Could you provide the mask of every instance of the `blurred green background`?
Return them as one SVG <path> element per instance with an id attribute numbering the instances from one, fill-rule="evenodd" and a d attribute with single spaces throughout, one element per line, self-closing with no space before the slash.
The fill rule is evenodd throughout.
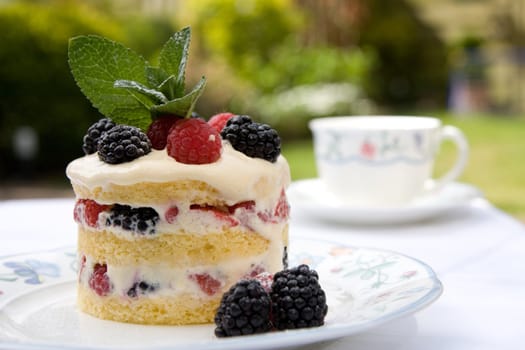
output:
<path id="1" fill-rule="evenodd" d="M 58 0 L 18 1 L 0 0 L 0 195 L 0 199 L 27 197 L 72 195 L 63 171 L 69 161 L 82 155 L 81 140 L 88 126 L 101 117 L 75 86 L 67 62 L 67 41 L 72 36 L 91 33 L 102 35 L 124 43 L 154 63 L 161 46 L 173 32 L 191 24 L 193 34 L 187 78 L 189 87 L 205 74 L 209 83 L 196 109 L 205 118 L 222 111 L 247 114 L 278 129 L 285 143 L 283 149 L 290 162 L 294 179 L 316 176 L 307 122 L 310 118 L 333 115 L 382 114 L 434 115 L 464 130 L 472 146 L 470 163 L 461 180 L 477 185 L 494 204 L 525 221 L 524 153 L 525 148 L 525 0 L 446 0 L 437 2 L 428 0 L 152 0 Z M 454 148 L 445 144 L 435 171 L 440 174 L 454 160 Z"/>

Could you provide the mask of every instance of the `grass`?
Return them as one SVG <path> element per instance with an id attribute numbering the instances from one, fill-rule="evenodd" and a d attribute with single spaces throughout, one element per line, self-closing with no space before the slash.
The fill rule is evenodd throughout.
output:
<path id="1" fill-rule="evenodd" d="M 525 119 L 485 116 L 478 116 L 461 119 L 443 116 L 443 123 L 459 127 L 465 133 L 470 145 L 470 153 L 469 162 L 459 181 L 470 183 L 481 189 L 486 197 L 492 204 L 519 219 L 525 222 Z M 311 140 L 288 142 L 283 147 L 283 153 L 287 158 L 290 164 L 293 180 L 316 177 L 316 171 Z M 435 175 L 438 176 L 448 169 L 453 163 L 455 158 L 455 149 L 452 144 L 444 143 L 435 164 Z"/>

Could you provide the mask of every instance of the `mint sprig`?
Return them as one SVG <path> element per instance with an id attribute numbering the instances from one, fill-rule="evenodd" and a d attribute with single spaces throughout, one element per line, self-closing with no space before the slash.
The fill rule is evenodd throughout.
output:
<path id="1" fill-rule="evenodd" d="M 165 114 L 165 113 L 188 117 L 191 115 L 191 112 L 194 108 L 196 102 L 202 93 L 206 82 L 206 80 L 203 76 L 201 79 L 190 93 L 180 98 L 176 98 L 170 101 L 163 104 L 153 106 L 152 109 L 155 113 L 160 114 Z"/>
<path id="2" fill-rule="evenodd" d="M 160 114 L 173 114 L 184 117 L 189 117 L 203 91 L 206 81 L 204 76 L 189 93 L 185 94 L 185 70 L 188 56 L 191 33 L 190 28 L 185 28 L 179 32 L 175 33 L 166 43 L 161 50 L 159 67 L 153 67 L 143 58 L 132 50 L 121 44 L 96 35 L 79 36 L 70 39 L 68 52 L 71 71 L 78 86 L 95 107 L 103 114 L 120 124 L 133 125 L 146 130 L 153 119 Z"/>

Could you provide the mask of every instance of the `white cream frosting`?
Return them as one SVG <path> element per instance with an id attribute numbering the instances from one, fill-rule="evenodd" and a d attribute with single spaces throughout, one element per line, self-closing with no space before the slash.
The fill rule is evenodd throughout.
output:
<path id="1" fill-rule="evenodd" d="M 205 298 L 210 297 L 200 287 L 197 281 L 191 278 L 192 275 L 201 274 L 206 274 L 220 283 L 220 288 L 231 285 L 251 272 L 247 267 L 259 268 L 272 274 L 282 269 L 281 257 L 283 248 L 282 244 L 273 248 L 261 255 L 235 259 L 210 266 L 197 266 L 185 268 L 174 268 L 169 266 L 157 265 L 152 266 L 144 265 L 136 265 L 118 266 L 108 265 L 106 274 L 112 287 L 108 295 L 113 295 L 128 299 L 128 291 L 135 284 L 143 281 L 155 286 L 155 290 L 140 297 L 174 296 L 189 293 Z M 79 273 L 79 283 L 86 288 L 90 288 L 89 281 L 95 262 L 90 256 L 86 256 L 85 262 Z"/>
<path id="2" fill-rule="evenodd" d="M 255 207 L 250 209 L 239 207 L 229 217 L 243 230 L 257 232 L 268 239 L 270 243 L 267 251 L 261 255 L 226 261 L 214 266 L 198 266 L 187 269 L 176 269 L 161 265 L 151 266 L 107 266 L 107 274 L 113 286 L 112 294 L 126 297 L 126 293 L 133 284 L 142 280 L 158 285 L 152 295 L 172 295 L 180 293 L 199 293 L 204 296 L 197 283 L 188 278 L 191 274 L 206 273 L 225 284 L 232 284 L 246 273 L 246 268 L 250 266 L 261 266 L 267 271 L 274 273 L 282 268 L 282 257 L 284 245 L 282 235 L 287 219 L 273 216 L 282 192 L 290 183 L 290 173 L 288 163 L 282 155 L 274 163 L 258 158 L 251 158 L 233 149 L 228 142 L 224 142 L 220 159 L 214 163 L 198 165 L 191 165 L 180 163 L 168 155 L 166 150 L 153 150 L 148 154 L 131 162 L 113 165 L 102 162 L 96 154 L 88 155 L 71 162 L 65 171 L 72 183 L 86 187 L 91 190 L 99 187 L 103 189 L 112 184 L 119 185 L 131 185 L 142 182 L 164 183 L 185 180 L 195 180 L 205 182 L 217 190 L 222 200 L 228 205 L 234 205 L 246 201 L 254 201 Z M 148 204 L 161 216 L 155 230 L 161 234 L 169 234 L 184 231 L 200 234 L 218 231 L 225 223 L 222 218 L 215 217 L 213 212 L 192 210 L 190 201 Z M 88 286 L 89 277 L 93 272 L 94 261 L 88 255 L 85 267 L 80 272 L 79 279 L 82 284 Z M 123 238 L 132 240 L 139 238 L 131 232 L 112 227 L 111 232 Z M 179 209 L 176 219 L 172 222 L 166 222 L 165 213 L 172 205 Z M 98 229 L 103 229 L 107 213 L 100 213 L 99 218 Z M 142 203 L 118 203 L 139 206 Z M 86 222 L 79 222 L 81 226 L 86 226 Z M 263 218 L 260 214 L 271 216 Z"/>
<path id="3" fill-rule="evenodd" d="M 258 158 L 251 158 L 235 150 L 228 142 L 223 141 L 222 153 L 220 159 L 213 163 L 196 165 L 179 163 L 167 154 L 166 150 L 153 150 L 148 154 L 129 162 L 116 165 L 108 164 L 101 161 L 96 153 L 79 158 L 73 161 L 67 166 L 66 173 L 71 182 L 93 189 L 99 187 L 105 188 L 108 184 L 129 185 L 141 182 L 170 182 L 180 180 L 193 180 L 202 181 L 217 189 L 228 204 L 232 204 L 250 198 L 265 198 L 270 194 L 279 195 L 281 189 L 287 187 L 290 182 L 290 173 L 288 163 L 281 154 L 275 163 Z"/>

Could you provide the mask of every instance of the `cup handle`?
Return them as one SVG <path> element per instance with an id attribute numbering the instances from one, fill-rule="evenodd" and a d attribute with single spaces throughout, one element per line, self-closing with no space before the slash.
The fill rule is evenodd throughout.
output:
<path id="1" fill-rule="evenodd" d="M 440 143 L 446 140 L 451 140 L 456 146 L 458 153 L 456 161 L 452 168 L 440 178 L 436 179 L 431 179 L 425 186 L 427 191 L 435 191 L 440 189 L 445 185 L 457 179 L 462 173 L 467 163 L 469 152 L 469 146 L 466 138 L 461 130 L 453 126 L 448 125 L 441 128 Z"/>

